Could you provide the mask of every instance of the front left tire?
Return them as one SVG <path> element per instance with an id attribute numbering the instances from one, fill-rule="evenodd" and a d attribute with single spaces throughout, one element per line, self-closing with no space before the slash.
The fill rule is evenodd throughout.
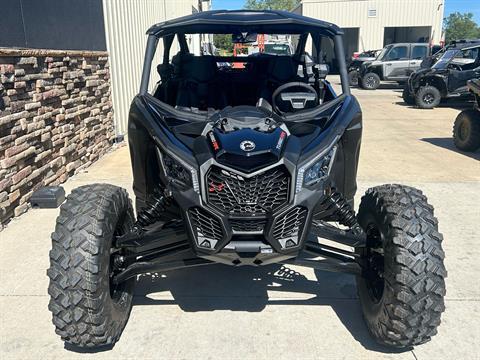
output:
<path id="1" fill-rule="evenodd" d="M 419 88 L 415 96 L 415 101 L 417 106 L 423 109 L 432 109 L 436 107 L 440 104 L 442 97 L 440 91 L 436 87 L 427 85 L 429 86 L 423 86 Z"/>
<path id="2" fill-rule="evenodd" d="M 112 345 L 118 340 L 127 322 L 132 305 L 133 294 L 135 279 L 131 279 L 119 285 L 113 285 L 112 278 L 119 266 L 116 255 L 121 254 L 121 250 L 115 247 L 115 237 L 125 233 L 132 225 L 134 220 L 133 209 L 126 190 L 112 185 L 96 184 L 75 188 L 60 209 L 60 213 L 57 219 L 55 231 L 52 235 L 52 249 L 50 253 L 50 267 L 47 272 L 50 281 L 48 291 L 50 297 L 49 308 L 58 335 L 68 344 L 82 348 L 95 348 Z"/>
<path id="3" fill-rule="evenodd" d="M 359 81 L 361 82 L 362 86 L 363 89 L 370 90 L 375 90 L 380 86 L 381 80 L 379 76 L 375 73 L 371 72 L 373 73 L 368 73 L 363 76 Z"/>
<path id="4" fill-rule="evenodd" d="M 358 220 L 367 235 L 367 247 L 357 249 L 363 263 L 364 273 L 357 277 L 357 287 L 365 321 L 370 332 L 377 342 L 384 345 L 400 348 L 406 348 L 428 342 L 437 332 L 437 328 L 440 323 L 441 315 L 445 309 L 444 303 L 446 270 L 444 264 L 444 253 L 441 246 L 442 236 L 438 231 L 438 223 L 433 213 L 433 207 L 429 205 L 425 196 L 418 190 L 410 187 L 398 185 L 386 185 L 369 189 L 363 197 L 359 209 Z"/>

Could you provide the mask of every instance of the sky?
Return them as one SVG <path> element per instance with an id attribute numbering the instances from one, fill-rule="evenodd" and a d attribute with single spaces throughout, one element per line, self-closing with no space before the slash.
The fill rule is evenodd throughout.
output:
<path id="1" fill-rule="evenodd" d="M 458 12 L 462 13 L 466 12 L 470 12 L 474 13 L 476 22 L 480 25 L 480 0 L 445 0 L 445 16 L 453 12 Z M 213 9 L 241 9 L 246 1 L 244 0 L 212 0 L 212 5 Z"/>

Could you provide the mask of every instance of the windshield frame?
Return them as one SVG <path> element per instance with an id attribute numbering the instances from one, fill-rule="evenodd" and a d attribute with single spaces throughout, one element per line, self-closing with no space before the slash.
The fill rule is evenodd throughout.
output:
<path id="1" fill-rule="evenodd" d="M 390 44 L 390 45 L 385 46 L 378 55 L 376 59 L 377 60 L 382 61 L 394 46 L 394 44 Z"/>
<path id="2" fill-rule="evenodd" d="M 162 56 L 164 60 L 168 59 L 171 43 L 169 45 L 165 36 L 150 34 L 148 36 L 144 59 L 143 68 L 138 96 L 150 95 L 149 91 L 150 75 L 152 71 L 152 66 L 157 48 L 162 50 L 163 52 Z M 322 37 L 332 39 L 335 56 L 339 70 L 342 90 L 342 95 L 349 96 L 351 93 L 348 78 L 348 74 L 345 60 L 345 54 L 343 44 L 343 39 L 341 34 L 331 35 L 327 35 L 323 32 L 316 32 L 308 31 L 304 34 L 310 33 L 314 44 L 314 48 L 319 52 L 319 45 L 321 42 Z M 176 33 L 167 35 L 173 38 L 174 35 L 185 35 L 182 33 Z M 175 109 L 187 113 L 191 113 L 191 111 L 180 109 Z M 159 47 L 159 41 L 161 38 L 163 42 L 163 46 Z M 169 105 L 160 101 L 168 107 Z M 286 31 L 282 33 L 289 33 Z"/>
<path id="3" fill-rule="evenodd" d="M 447 49 L 443 55 L 440 58 L 432 67 L 432 69 L 442 70 L 447 68 L 449 64 L 450 64 L 454 61 L 458 54 L 463 52 L 464 51 L 474 49 L 479 49 L 479 53 L 480 51 L 480 47 L 476 46 L 474 47 L 468 47 L 460 49 L 459 48 Z M 478 54 L 477 57 L 479 56 Z"/>

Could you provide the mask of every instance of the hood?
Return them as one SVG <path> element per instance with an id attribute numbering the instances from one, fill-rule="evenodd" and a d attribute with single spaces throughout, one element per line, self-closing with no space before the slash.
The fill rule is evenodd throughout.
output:
<path id="1" fill-rule="evenodd" d="M 289 135 L 289 131 L 283 123 L 266 112 L 262 109 L 251 107 L 241 107 L 228 108 L 221 112 L 218 119 L 212 125 L 211 130 L 207 132 L 207 139 L 215 155 L 215 159 L 220 163 L 237 169 L 246 172 L 250 172 L 277 162 L 280 160 L 283 148 Z"/>

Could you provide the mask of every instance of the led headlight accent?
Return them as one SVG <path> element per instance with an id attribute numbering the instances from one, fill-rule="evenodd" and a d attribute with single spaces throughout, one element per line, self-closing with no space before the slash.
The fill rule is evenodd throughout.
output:
<path id="1" fill-rule="evenodd" d="M 187 187 L 192 187 L 195 192 L 200 193 L 200 189 L 198 179 L 197 170 L 179 158 L 173 155 L 158 149 L 158 151 L 163 167 L 165 174 L 165 176 L 176 184 Z"/>
<path id="2" fill-rule="evenodd" d="M 297 193 L 301 191 L 304 186 L 308 186 L 313 185 L 317 183 L 326 178 L 329 174 L 334 161 L 335 155 L 337 150 L 337 146 L 334 147 L 316 157 L 303 166 L 299 168 L 297 178 L 295 191 Z"/>

